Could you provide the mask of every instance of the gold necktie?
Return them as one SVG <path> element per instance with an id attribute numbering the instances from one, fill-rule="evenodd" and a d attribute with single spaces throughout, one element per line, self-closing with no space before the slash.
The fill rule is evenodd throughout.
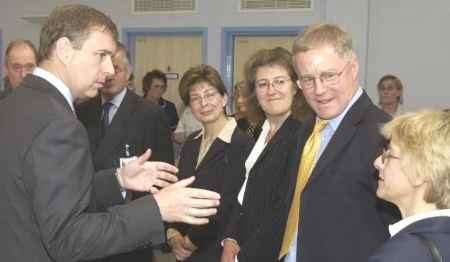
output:
<path id="1" fill-rule="evenodd" d="M 294 195 L 289 212 L 286 227 L 284 233 L 283 240 L 279 256 L 280 259 L 286 255 L 289 250 L 298 227 L 299 221 L 301 197 L 301 193 L 306 185 L 314 167 L 317 153 L 319 152 L 320 144 L 320 133 L 326 125 L 328 121 L 319 119 L 315 125 L 313 131 L 304 146 L 301 158 Z"/>

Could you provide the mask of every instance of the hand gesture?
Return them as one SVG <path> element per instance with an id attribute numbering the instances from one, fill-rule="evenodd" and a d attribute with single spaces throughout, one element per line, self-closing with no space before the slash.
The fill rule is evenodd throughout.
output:
<path id="1" fill-rule="evenodd" d="M 168 240 L 168 244 L 170 245 L 175 256 L 178 261 L 183 261 L 190 257 L 195 249 L 193 249 L 189 248 L 186 242 L 186 237 L 184 237 L 180 234 L 177 234 Z"/>
<path id="2" fill-rule="evenodd" d="M 167 222 L 179 222 L 196 225 L 205 224 L 209 222 L 208 217 L 217 213 L 217 207 L 220 203 L 220 194 L 207 190 L 186 187 L 194 181 L 195 177 L 191 177 L 173 184 L 165 188 L 154 194 L 154 197 L 159 207 L 163 220 Z"/>
<path id="3" fill-rule="evenodd" d="M 227 239 L 223 241 L 223 249 L 221 258 L 220 262 L 235 262 L 235 259 L 240 250 L 240 248 L 236 241 Z"/>
<path id="4" fill-rule="evenodd" d="M 135 191 L 145 191 L 154 193 L 158 192 L 158 187 L 163 188 L 178 180 L 174 174 L 178 172 L 177 168 L 167 163 L 161 162 L 147 161 L 151 155 L 151 151 L 147 150 L 144 154 L 129 162 L 123 167 L 118 169 L 117 176 L 120 184 L 122 188 Z"/>

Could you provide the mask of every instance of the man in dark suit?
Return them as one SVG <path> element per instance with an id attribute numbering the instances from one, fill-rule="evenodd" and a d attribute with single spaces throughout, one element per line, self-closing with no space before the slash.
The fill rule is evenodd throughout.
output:
<path id="1" fill-rule="evenodd" d="M 116 73 L 107 79 L 105 85 L 99 91 L 100 95 L 77 106 L 77 116 L 87 129 L 94 161 L 94 168 L 97 170 L 119 166 L 119 159 L 144 153 L 148 147 L 152 150 L 152 160 L 174 163 L 174 158 L 170 130 L 162 111 L 157 106 L 146 101 L 127 88 L 132 70 L 127 52 L 124 46 L 119 43 L 115 56 L 113 58 L 113 63 Z M 109 124 L 102 135 L 102 105 L 108 102 L 112 104 L 109 110 L 108 120 Z"/>
<path id="2" fill-rule="evenodd" d="M 143 154 L 149 147 L 152 151 L 152 160 L 174 163 L 170 131 L 162 111 L 156 106 L 146 101 L 127 88 L 132 71 L 127 52 L 124 46 L 119 43 L 112 61 L 114 66 L 115 73 L 107 79 L 105 84 L 99 91 L 99 95 L 77 106 L 77 116 L 87 129 L 94 161 L 94 170 L 98 170 L 120 166 L 120 159 Z M 153 255 L 151 247 L 129 253 L 117 255 L 101 261 L 150 261 Z M 128 199 L 135 199 L 143 195 L 142 193 L 134 192 L 127 192 L 123 195 Z M 102 113 L 105 103 L 111 103 L 107 117 Z M 105 129 L 103 126 L 102 116 L 106 117 L 109 124 Z"/>
<path id="3" fill-rule="evenodd" d="M 40 38 L 40 54 L 42 59 L 38 67 L 23 80 L 22 87 L 0 102 L 0 163 L 1 169 L 0 188 L 0 252 L 4 261 L 75 261 L 91 259 L 128 251 L 147 245 L 164 242 L 164 229 L 162 220 L 169 222 L 177 221 L 198 224 L 207 223 L 205 216 L 215 214 L 219 196 L 212 192 L 185 187 L 194 179 L 180 181 L 172 185 L 167 185 L 177 178 L 172 174 L 177 171 L 175 167 L 161 162 L 146 162 L 150 155 L 148 151 L 122 168 L 101 171 L 94 174 L 86 131 L 76 117 L 73 110 L 73 100 L 96 96 L 98 90 L 104 83 L 107 76 L 114 73 L 111 56 L 115 51 L 118 31 L 110 18 L 95 9 L 82 5 L 68 5 L 57 8 L 52 12 L 43 26 Z M 155 192 L 123 206 L 120 188 L 142 191 Z M 106 205 L 111 207 L 100 212 L 98 208 Z"/>
<path id="4" fill-rule="evenodd" d="M 386 143 L 378 132 L 379 125 L 389 120 L 389 116 L 376 107 L 358 83 L 359 64 L 352 46 L 351 37 L 338 26 L 327 24 L 319 24 L 308 27 L 294 43 L 293 51 L 294 61 L 299 78 L 298 84 L 315 114 L 305 121 L 299 132 L 296 152 L 292 154 L 289 170 L 292 185 L 296 185 L 296 181 L 300 179 L 307 181 L 297 197 L 300 199 L 295 230 L 291 230 L 295 235 L 293 239 L 287 246 L 287 253 L 279 252 L 284 261 L 317 262 L 339 262 L 366 261 L 370 255 L 388 236 L 387 227 L 382 220 L 379 206 L 380 200 L 376 198 L 377 176 L 373 161 Z M 311 171 L 308 175 L 298 171 L 307 156 L 307 150 L 303 155 L 303 150 L 313 132 L 313 126 L 325 123 L 324 128 L 317 132 L 320 141 L 315 154 Z M 288 195 L 292 200 L 295 190 L 295 186 Z M 284 238 L 290 233 L 285 230 Z"/>

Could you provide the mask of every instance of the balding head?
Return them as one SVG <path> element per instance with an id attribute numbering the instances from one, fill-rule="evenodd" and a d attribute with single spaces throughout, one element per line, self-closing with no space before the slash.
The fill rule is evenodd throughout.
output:
<path id="1" fill-rule="evenodd" d="M 28 40 L 21 39 L 17 39 L 9 43 L 5 55 L 5 62 L 4 66 L 7 77 L 12 88 L 19 86 L 23 79 L 26 75 L 32 72 L 37 63 L 38 58 L 37 55 L 37 51 L 33 44 Z"/>

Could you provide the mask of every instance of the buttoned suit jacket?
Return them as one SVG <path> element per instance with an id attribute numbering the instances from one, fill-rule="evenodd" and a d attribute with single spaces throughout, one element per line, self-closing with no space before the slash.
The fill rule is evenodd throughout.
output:
<path id="1" fill-rule="evenodd" d="M 217 215 L 210 217 L 210 221 L 207 225 L 195 226 L 176 223 L 171 225 L 184 235 L 188 235 L 191 240 L 199 249 L 186 261 L 218 261 L 220 257 L 220 252 L 218 244 L 218 238 L 223 234 L 226 222 L 230 215 L 232 204 L 235 200 L 240 187 L 243 181 L 245 169 L 244 164 L 246 158 L 253 144 L 252 139 L 244 133 L 236 126 L 233 132 L 230 143 L 226 143 L 220 139 L 216 138 L 211 145 L 208 151 L 197 167 L 197 161 L 200 149 L 201 138 L 195 138 L 200 131 L 195 132 L 191 134 L 183 146 L 180 157 L 179 170 L 179 175 L 180 179 L 195 175 L 196 179 L 191 186 L 215 191 L 221 194 L 221 203 L 219 207 Z"/>
<path id="2" fill-rule="evenodd" d="M 253 261 L 266 262 L 272 262 L 277 260 L 284 230 L 285 221 L 287 217 L 286 211 L 287 209 L 285 200 L 288 187 L 285 180 L 289 178 L 286 172 L 289 156 L 295 146 L 296 135 L 301 123 L 289 116 L 272 138 L 258 158 L 250 172 L 242 205 L 235 201 L 233 211 L 224 238 L 229 238 L 236 239 L 241 247 L 238 256 L 239 262 L 249 262 Z"/>
<path id="3" fill-rule="evenodd" d="M 444 262 L 450 260 L 450 217 L 433 217 L 415 222 L 403 229 L 395 235 L 373 254 L 368 262 L 433 262 L 429 248 L 422 242 L 419 239 L 415 234 L 420 234 L 433 241 L 442 257 Z"/>
<path id="4" fill-rule="evenodd" d="M 141 246 L 164 241 L 163 226 L 157 203 L 151 195 L 126 205 L 112 207 L 101 213 L 94 213 L 98 206 L 105 206 L 109 203 L 120 203 L 121 196 L 119 186 L 112 170 L 102 171 L 94 174 L 89 144 L 86 131 L 73 112 L 68 103 L 55 87 L 42 78 L 29 74 L 18 89 L 0 103 L 0 160 L 1 170 L 0 209 L 2 214 L 0 218 L 0 250 L 3 261 L 36 261 L 40 262 L 61 261 L 76 261 L 97 258 L 115 253 L 128 251 Z"/>
<path id="5" fill-rule="evenodd" d="M 318 160 L 302 193 L 297 250 L 297 261 L 306 262 L 339 262 L 366 261 L 370 255 L 388 238 L 388 229 L 381 217 L 383 212 L 391 212 L 384 210 L 384 204 L 376 197 L 377 179 L 378 175 L 373 165 L 373 161 L 381 152 L 386 142 L 379 133 L 381 125 L 390 117 L 373 104 L 367 94 L 363 93 L 348 111 Z M 312 115 L 306 120 L 299 131 L 296 149 L 291 155 L 289 172 L 291 179 L 287 202 L 291 203 L 296 183 L 300 157 L 304 146 L 314 127 L 316 116 Z"/>

